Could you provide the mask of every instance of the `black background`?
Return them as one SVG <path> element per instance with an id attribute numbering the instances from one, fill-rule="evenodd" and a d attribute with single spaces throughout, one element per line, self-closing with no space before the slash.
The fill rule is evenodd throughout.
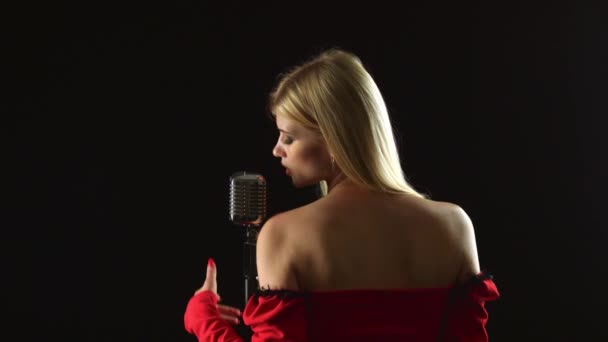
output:
<path id="1" fill-rule="evenodd" d="M 607 110 L 608 44 L 604 12 L 600 6 L 578 3 L 505 2 L 488 4 L 470 2 L 354 3 L 222 2 L 175 1 L 163 3 L 24 3 L 1 12 L 5 29 L 3 79 L 6 84 L 3 121 L 7 129 L 3 167 L 5 202 L 1 237 L 3 335 L 7 341 L 196 341 L 183 329 L 183 312 L 190 295 L 203 281 L 207 257 L 214 257 L 218 266 L 219 291 L 226 304 L 242 307 L 242 230 L 228 222 L 228 176 L 241 169 L 260 173 L 269 181 L 269 215 L 312 201 L 313 189 L 293 189 L 271 150 L 277 136 L 273 122 L 266 116 L 266 98 L 279 73 L 328 47 L 340 47 L 358 54 L 382 90 L 398 135 L 404 168 L 413 185 L 437 200 L 455 202 L 467 210 L 475 225 L 481 266 L 492 273 L 503 297 L 487 306 L 491 316 L 487 327 L 492 341 L 566 341 L 605 340 L 606 279 L 606 221 L 603 211 L 607 166 L 604 131 Z"/>

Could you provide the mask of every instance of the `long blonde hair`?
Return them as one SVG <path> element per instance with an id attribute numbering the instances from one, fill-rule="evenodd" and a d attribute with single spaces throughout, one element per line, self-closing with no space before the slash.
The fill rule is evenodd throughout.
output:
<path id="1" fill-rule="evenodd" d="M 273 116 L 285 116 L 297 122 L 306 128 L 321 135 L 325 141 L 337 165 L 347 177 L 356 183 L 369 189 L 391 193 L 406 193 L 425 198 L 428 196 L 418 192 L 408 183 L 401 167 L 399 155 L 386 105 L 378 87 L 358 57 L 352 53 L 334 48 L 325 51 L 307 62 L 291 69 L 288 73 L 282 74 L 277 85 L 270 95 L 269 102 L 269 109 Z M 323 180 L 320 185 L 324 196 L 327 192 L 327 183 Z"/>

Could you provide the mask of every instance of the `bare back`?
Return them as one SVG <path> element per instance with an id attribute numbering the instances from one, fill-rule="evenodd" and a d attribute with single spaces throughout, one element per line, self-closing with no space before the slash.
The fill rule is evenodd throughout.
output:
<path id="1" fill-rule="evenodd" d="M 320 291 L 327 290 L 360 289 L 421 288 L 450 286 L 460 282 L 479 271 L 474 235 L 468 216 L 456 205 L 445 202 L 437 202 L 404 194 L 394 195 L 376 193 L 359 190 L 349 190 L 323 198 L 306 206 L 285 213 L 287 221 L 291 222 L 287 241 L 290 261 L 300 290 Z"/>

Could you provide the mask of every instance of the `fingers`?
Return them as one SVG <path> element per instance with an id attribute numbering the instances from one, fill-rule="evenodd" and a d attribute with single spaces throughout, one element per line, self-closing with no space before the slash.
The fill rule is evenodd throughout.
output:
<path id="1" fill-rule="evenodd" d="M 217 306 L 220 313 L 231 315 L 240 316 L 241 314 L 240 310 L 237 308 L 225 305 L 219 304 Z"/>
<path id="2" fill-rule="evenodd" d="M 236 317 L 228 315 L 221 314 L 222 319 L 223 319 L 228 322 L 232 324 L 239 324 L 239 319 Z"/>
<path id="3" fill-rule="evenodd" d="M 206 279 L 212 279 L 214 282 L 216 279 L 216 274 L 217 274 L 216 270 L 216 266 L 214 261 L 213 258 L 209 258 L 208 260 L 207 271 Z"/>
<path id="4" fill-rule="evenodd" d="M 198 289 L 194 292 L 194 295 L 197 295 L 199 292 L 207 290 L 209 290 L 204 287 L 204 286 Z M 214 294 L 217 296 L 218 300 L 218 302 L 221 301 L 221 296 L 217 293 Z"/>
<path id="5" fill-rule="evenodd" d="M 217 268 L 215 263 L 213 259 L 209 257 L 206 272 L 205 280 L 199 292 L 202 291 L 211 291 L 217 294 Z"/>
<path id="6" fill-rule="evenodd" d="M 241 314 L 240 310 L 234 307 L 218 304 L 217 306 L 221 316 L 223 319 L 233 324 L 239 324 L 239 318 L 238 318 Z"/>
<path id="7" fill-rule="evenodd" d="M 217 293 L 217 270 L 216 265 L 213 259 L 209 257 L 207 268 L 205 283 L 206 286 L 207 284 L 208 289 Z"/>

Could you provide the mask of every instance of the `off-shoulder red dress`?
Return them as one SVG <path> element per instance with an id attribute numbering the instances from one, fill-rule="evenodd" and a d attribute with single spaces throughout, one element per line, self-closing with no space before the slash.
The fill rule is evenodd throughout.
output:
<path id="1" fill-rule="evenodd" d="M 257 290 L 249 299 L 243 312 L 243 321 L 252 331 L 251 342 L 298 341 L 331 342 L 342 341 L 401 341 L 405 342 L 450 341 L 482 342 L 488 340 L 486 325 L 488 314 L 484 303 L 499 298 L 499 292 L 490 275 L 482 271 L 468 282 L 454 287 L 380 290 L 374 289 L 327 291 Z M 229 323 L 222 319 L 217 308 L 217 296 L 209 291 L 202 291 L 189 300 L 184 317 L 185 329 L 197 337 L 199 342 L 215 341 L 245 341 Z"/>

